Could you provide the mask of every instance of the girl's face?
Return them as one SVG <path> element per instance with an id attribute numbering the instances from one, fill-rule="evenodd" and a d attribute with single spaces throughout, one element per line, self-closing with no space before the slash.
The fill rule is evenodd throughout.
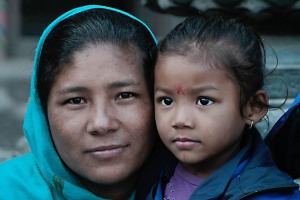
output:
<path id="1" fill-rule="evenodd" d="M 70 169 L 76 173 L 88 189 L 93 190 L 95 183 L 102 185 L 111 185 L 120 183 L 122 181 L 128 181 L 133 177 L 144 162 L 151 149 L 153 139 L 152 126 L 154 122 L 153 109 L 145 80 L 143 75 L 141 55 L 133 49 L 128 53 L 116 47 L 108 45 L 99 45 L 97 46 L 91 46 L 75 54 L 73 63 L 65 66 L 59 75 L 50 92 L 47 109 L 51 134 L 57 151 L 63 161 Z"/>
<path id="2" fill-rule="evenodd" d="M 159 134 L 164 143 L 171 151 L 183 164 L 190 172 L 202 178 L 204 178 L 223 164 L 239 151 L 243 130 L 247 121 L 241 116 L 239 107 L 240 103 L 240 92 L 238 87 L 228 75 L 225 71 L 215 69 L 203 65 L 198 59 L 175 55 L 171 56 L 159 57 L 155 69 L 155 112 L 156 122 Z"/>

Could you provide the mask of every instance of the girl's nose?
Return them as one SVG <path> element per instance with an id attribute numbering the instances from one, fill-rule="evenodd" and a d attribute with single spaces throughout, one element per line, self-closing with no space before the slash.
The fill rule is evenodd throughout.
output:
<path id="1" fill-rule="evenodd" d="M 94 135 L 98 135 L 96 134 L 103 135 L 109 133 L 115 132 L 118 128 L 119 127 L 117 119 L 117 117 L 113 112 L 113 108 L 111 105 L 107 104 L 103 104 L 101 105 L 95 105 L 91 107 L 87 126 L 87 132 Z"/>
<path id="2" fill-rule="evenodd" d="M 188 106 L 179 105 L 179 106 L 177 105 L 172 121 L 172 127 L 176 129 L 189 128 L 191 129 L 195 127 L 194 126 L 193 114 L 191 110 Z"/>

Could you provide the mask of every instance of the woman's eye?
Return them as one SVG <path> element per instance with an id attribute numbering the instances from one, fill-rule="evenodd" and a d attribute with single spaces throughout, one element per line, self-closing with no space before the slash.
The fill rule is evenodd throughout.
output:
<path id="1" fill-rule="evenodd" d="M 172 99 L 170 98 L 165 98 L 167 97 L 163 98 L 160 100 L 163 106 L 172 106 L 174 103 Z"/>
<path id="2" fill-rule="evenodd" d="M 72 98 L 67 101 L 68 103 L 73 104 L 81 104 L 85 103 L 85 100 L 83 98 L 79 97 L 74 97 L 76 98 Z"/>
<path id="3" fill-rule="evenodd" d="M 134 94 L 130 92 L 124 92 L 120 93 L 117 97 L 117 99 L 126 99 L 130 98 L 134 96 Z"/>
<path id="4" fill-rule="evenodd" d="M 197 100 L 196 104 L 199 106 L 206 106 L 210 105 L 214 103 L 214 101 L 208 98 L 204 97 L 199 97 Z"/>

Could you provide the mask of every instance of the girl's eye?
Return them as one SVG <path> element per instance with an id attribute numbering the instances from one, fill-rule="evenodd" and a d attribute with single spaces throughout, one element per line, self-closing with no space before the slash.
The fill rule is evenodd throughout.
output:
<path id="1" fill-rule="evenodd" d="M 85 100 L 83 98 L 79 97 L 74 97 L 76 98 L 72 98 L 67 101 L 67 103 L 74 104 L 81 104 L 85 103 Z"/>
<path id="2" fill-rule="evenodd" d="M 165 98 L 161 98 L 160 100 L 163 106 L 173 106 L 174 103 L 172 99 L 171 98 L 163 97 Z"/>
<path id="3" fill-rule="evenodd" d="M 199 97 L 197 100 L 196 104 L 199 106 L 206 106 L 210 105 L 214 103 L 214 101 L 208 98 L 204 97 Z"/>
<path id="4" fill-rule="evenodd" d="M 117 97 L 117 99 L 127 99 L 132 97 L 135 95 L 131 92 L 124 92 L 120 93 Z"/>

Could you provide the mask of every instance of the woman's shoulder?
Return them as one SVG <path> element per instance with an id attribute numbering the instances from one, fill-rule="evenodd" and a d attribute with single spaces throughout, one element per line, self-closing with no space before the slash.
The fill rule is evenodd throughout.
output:
<path id="1" fill-rule="evenodd" d="M 51 193 L 47 184 L 42 177 L 36 164 L 34 158 L 30 152 L 21 156 L 16 157 L 6 161 L 0 164 L 0 199 L 9 199 L 7 200 L 14 199 L 48 199 L 43 197 L 51 197 Z"/>
<path id="2" fill-rule="evenodd" d="M 31 153 L 26 153 L 26 154 L 15 157 L 12 158 L 5 161 L 1 163 L 0 164 L 1 175 L 3 174 L 2 171 L 13 171 L 19 168 L 22 168 L 24 171 L 24 167 L 29 165 L 32 164 L 33 164 L 34 160 Z"/>
<path id="3" fill-rule="evenodd" d="M 2 189 L 2 185 L 8 183 L 8 182 L 12 182 L 16 183 L 21 180 L 26 180 L 26 178 L 32 177 L 33 172 L 34 174 L 35 169 L 34 164 L 34 160 L 30 152 L 21 156 L 15 157 L 8 160 L 0 164 L 0 184 Z"/>

